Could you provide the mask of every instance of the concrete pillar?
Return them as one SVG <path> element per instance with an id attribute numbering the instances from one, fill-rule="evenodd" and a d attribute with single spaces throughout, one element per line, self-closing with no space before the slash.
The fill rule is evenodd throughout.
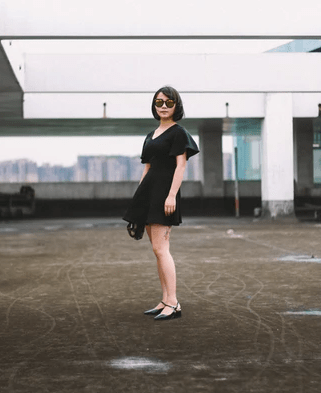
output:
<path id="1" fill-rule="evenodd" d="M 262 191 L 262 216 L 269 217 L 275 219 L 282 217 L 294 217 L 294 179 L 293 156 L 293 129 L 292 106 L 292 93 L 267 93 L 265 100 L 265 118 L 263 123 L 262 136 L 262 179 L 261 183 Z"/>
<path id="2" fill-rule="evenodd" d="M 296 118 L 293 123 L 294 129 L 294 163 L 295 193 L 296 196 L 309 196 L 311 188 L 314 186 L 313 169 L 313 118 Z"/>
<path id="3" fill-rule="evenodd" d="M 199 137 L 201 168 L 201 177 L 203 189 L 203 197 L 224 197 L 223 168 L 222 141 L 222 119 L 216 119 L 214 120 L 207 120 L 199 127 Z"/>

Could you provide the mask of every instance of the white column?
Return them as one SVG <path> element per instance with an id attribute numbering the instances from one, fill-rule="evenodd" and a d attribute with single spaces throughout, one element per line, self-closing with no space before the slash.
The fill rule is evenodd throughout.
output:
<path id="1" fill-rule="evenodd" d="M 270 217 L 275 219 L 281 217 L 294 215 L 294 178 L 293 155 L 293 127 L 292 104 L 292 93 L 267 93 L 265 104 L 265 116 L 262 134 L 262 207 L 263 216 Z"/>

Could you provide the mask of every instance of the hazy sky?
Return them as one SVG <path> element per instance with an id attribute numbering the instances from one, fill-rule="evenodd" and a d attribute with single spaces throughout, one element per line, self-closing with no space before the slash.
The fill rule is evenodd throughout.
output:
<path id="1" fill-rule="evenodd" d="M 1 161 L 12 160 L 22 158 L 26 158 L 37 162 L 38 165 L 45 163 L 69 166 L 73 165 L 76 161 L 78 155 L 124 155 L 133 156 L 141 154 L 142 145 L 145 137 L 141 136 L 127 137 L 103 137 L 93 136 L 87 137 L 5 137 L 1 138 Z"/>
<path id="2" fill-rule="evenodd" d="M 78 155 L 121 155 L 136 156 L 141 154 L 142 146 L 145 136 L 125 137 L 98 137 L 92 136 L 90 137 L 22 137 L 18 138 L 12 137 L 4 137 L 0 139 L 1 145 L 1 157 L 0 161 L 14 160 L 24 158 L 34 161 L 39 165 L 46 163 L 54 165 L 72 166 L 76 161 Z M 231 152 L 233 147 L 232 138 L 223 136 L 223 152 Z M 193 136 L 197 144 L 200 142 L 198 136 Z"/>

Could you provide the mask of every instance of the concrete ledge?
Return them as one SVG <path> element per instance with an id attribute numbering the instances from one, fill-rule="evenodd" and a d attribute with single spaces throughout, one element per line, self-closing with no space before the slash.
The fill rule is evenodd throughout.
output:
<path id="1" fill-rule="evenodd" d="M 260 197 L 261 195 L 261 181 L 259 180 L 249 180 L 251 181 L 245 180 L 247 181 L 239 181 L 239 195 L 243 197 Z M 234 197 L 234 181 L 224 181 L 224 196 L 227 197 Z"/>
<path id="2" fill-rule="evenodd" d="M 124 182 L 79 182 L 31 183 L 0 183 L 0 192 L 8 193 L 19 192 L 21 186 L 26 184 L 31 186 L 36 191 L 36 198 L 53 200 L 74 199 L 116 199 L 131 198 L 138 186 L 138 182 L 132 181 Z M 254 180 L 252 181 L 239 181 L 239 194 L 241 198 L 261 198 L 261 180 Z M 187 198 L 194 198 L 203 197 L 203 189 L 200 181 L 184 181 L 182 185 L 182 197 Z M 316 186 L 313 188 L 309 189 L 308 194 L 305 188 L 302 192 L 296 192 L 296 197 L 310 197 L 319 199 L 321 196 L 321 187 Z M 223 198 L 234 198 L 234 181 L 224 181 L 224 187 Z M 306 202 L 313 203 L 310 199 Z"/>
<path id="3" fill-rule="evenodd" d="M 127 182 L 72 182 L 68 183 L 64 182 L 46 183 L 28 183 L 35 191 L 37 199 L 59 200 L 68 199 L 66 200 L 75 199 L 87 200 L 94 199 L 120 199 L 132 197 L 139 183 L 131 180 Z M 203 189 L 201 181 L 184 181 L 181 188 L 182 197 L 187 198 L 194 198 L 203 197 Z M 239 191 L 241 197 L 260 197 L 261 191 L 261 181 L 239 181 Z M 9 193 L 18 192 L 20 187 L 26 183 L 0 183 L 0 192 Z M 224 181 L 224 197 L 234 197 L 234 181 Z"/>

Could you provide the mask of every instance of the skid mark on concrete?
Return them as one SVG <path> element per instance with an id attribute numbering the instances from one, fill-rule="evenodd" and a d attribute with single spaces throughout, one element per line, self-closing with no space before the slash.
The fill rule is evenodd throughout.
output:
<path id="1" fill-rule="evenodd" d="M 32 293 L 36 293 L 40 285 L 40 282 L 45 275 L 48 271 L 50 267 L 45 267 L 47 268 L 42 269 L 42 272 L 40 276 L 35 280 L 33 285 L 37 285 L 36 286 L 28 291 L 25 291 L 25 287 L 20 287 L 9 294 L 0 293 L 1 297 L 2 296 L 10 297 L 12 300 L 6 311 L 6 328 L 8 329 L 10 321 L 10 314 L 13 308 L 17 302 L 22 301 L 28 301 L 28 299 Z M 19 291 L 20 293 L 22 289 L 23 294 L 16 296 L 14 294 Z"/>
<path id="2" fill-rule="evenodd" d="M 259 245 L 260 246 L 266 247 L 277 251 L 284 251 L 290 254 L 293 252 L 287 249 L 285 249 L 282 247 L 276 246 L 272 244 L 255 239 L 248 237 L 243 237 L 242 239 L 247 242 Z M 294 252 L 293 254 L 295 254 Z"/>
<path id="3" fill-rule="evenodd" d="M 237 303 L 237 309 L 246 309 L 249 313 L 257 318 L 257 321 L 252 320 L 254 319 L 243 315 L 241 316 L 236 312 L 232 312 L 231 305 L 232 301 L 237 299 L 245 290 L 247 286 L 244 280 L 239 277 L 234 276 L 229 274 L 229 276 L 238 280 L 243 284 L 242 289 L 226 301 L 226 307 L 233 317 L 234 318 L 241 321 L 246 324 L 251 326 L 254 322 L 257 326 L 256 327 L 254 338 L 254 344 L 257 348 L 257 340 L 261 326 L 265 329 L 269 336 L 269 349 L 268 354 L 261 368 L 251 379 L 246 385 L 247 387 L 252 388 L 255 383 L 259 383 L 259 380 L 263 373 L 265 369 L 269 365 L 274 353 L 275 345 L 275 336 L 272 329 L 269 324 L 262 322 L 262 319 L 260 315 L 252 310 L 250 306 L 251 302 L 251 298 L 247 303 L 245 307 Z M 261 292 L 264 287 L 263 283 L 259 280 L 255 280 L 260 283 L 260 289 L 255 292 L 252 296 L 254 298 Z"/>
<path id="4" fill-rule="evenodd" d="M 254 311 L 251 307 L 251 304 L 257 296 L 261 293 L 264 288 L 264 286 L 263 282 L 256 278 L 248 275 L 246 276 L 258 282 L 260 286 L 259 290 L 257 290 L 254 294 L 250 296 L 250 298 L 247 302 L 246 306 L 249 312 L 257 317 L 257 326 L 254 337 L 254 344 L 257 349 L 257 341 L 261 325 L 262 321 L 262 320 L 259 314 Z"/>
<path id="5" fill-rule="evenodd" d="M 91 297 L 99 312 L 101 318 L 101 322 L 111 338 L 111 340 L 119 351 L 120 353 L 124 355 L 124 353 L 118 343 L 111 329 L 108 324 L 106 315 L 105 317 L 102 310 L 102 309 L 98 301 L 93 292 L 92 286 L 91 285 L 85 273 L 85 269 L 83 269 L 82 273 L 82 277 L 83 277 L 88 288 L 90 292 Z"/>
<path id="6" fill-rule="evenodd" d="M 290 363 L 291 362 L 295 364 L 295 369 L 296 369 L 299 382 L 300 391 L 302 391 L 302 371 L 298 362 L 301 358 L 302 354 L 302 342 L 300 337 L 291 324 L 290 326 L 289 324 L 289 329 L 286 330 L 287 326 L 287 324 L 285 320 L 280 313 L 280 317 L 282 321 L 281 340 L 282 345 L 290 359 Z M 292 336 L 296 338 L 297 344 L 297 349 L 296 352 L 294 347 L 293 349 L 293 345 L 289 348 L 288 344 L 285 338 L 285 333 L 290 334 L 292 333 Z"/>
<path id="7" fill-rule="evenodd" d="M 268 320 L 258 312 L 254 311 L 251 305 L 256 299 L 257 296 L 263 292 L 265 285 L 262 280 L 250 275 L 244 275 L 245 279 L 241 277 L 224 272 L 212 271 L 212 274 L 217 274 L 214 280 L 210 281 L 206 288 L 210 289 L 212 285 L 220 279 L 223 281 L 228 277 L 233 279 L 240 284 L 241 288 L 234 294 L 226 299 L 222 299 L 225 303 L 226 308 L 229 314 L 235 319 L 246 325 L 249 329 L 253 326 L 256 328 L 253 336 L 253 344 L 258 351 L 258 339 L 261 327 L 268 335 L 269 339 L 269 349 L 264 362 L 261 362 L 261 368 L 251 379 L 246 385 L 249 390 L 255 386 L 259 388 L 262 378 L 264 378 L 264 371 L 267 369 L 268 373 L 272 366 L 272 359 L 274 358 L 276 338 L 272 327 L 275 323 L 275 321 Z M 188 286 L 186 283 L 183 283 L 186 288 L 194 295 L 209 302 L 212 302 L 207 296 L 205 297 L 196 292 L 196 289 L 192 289 L 193 285 Z M 245 292 L 253 291 L 253 286 L 258 286 L 250 296 L 245 296 Z M 212 291 L 207 291 L 205 295 L 211 295 L 216 294 Z M 249 315 L 245 314 L 241 310 L 246 310 Z M 229 288 L 226 282 L 225 289 Z M 241 304 L 246 300 L 246 305 Z M 232 388 L 231 391 L 239 391 Z M 249 285 L 246 281 L 250 280 Z M 232 285 L 233 290 L 234 292 L 234 285 Z M 254 316 L 257 320 L 253 319 Z"/>
<path id="8" fill-rule="evenodd" d="M 92 358 L 97 358 L 97 357 L 92 340 L 90 338 L 89 333 L 87 329 L 83 313 L 80 304 L 78 300 L 77 292 L 74 285 L 73 281 L 71 278 L 71 274 L 72 270 L 76 267 L 73 265 L 66 271 L 66 276 L 70 286 L 72 297 L 76 306 L 79 318 L 80 318 L 82 329 L 87 341 L 87 348 L 88 352 Z M 84 257 L 84 255 L 82 255 L 82 256 L 76 265 L 82 264 L 81 263 Z"/>
<path id="9" fill-rule="evenodd" d="M 219 273 L 218 272 L 216 278 L 207 285 L 206 290 L 206 294 L 210 295 L 217 294 L 217 291 L 215 290 L 211 290 L 211 287 L 221 278 L 221 274 Z"/>
<path id="10" fill-rule="evenodd" d="M 40 353 L 46 349 L 46 347 L 50 347 L 51 344 L 42 346 L 37 350 L 33 351 L 32 355 L 27 357 L 24 361 L 20 362 L 14 366 L 10 374 L 8 381 L 8 387 L 10 392 L 15 392 L 14 385 L 15 381 L 16 383 L 17 376 L 22 368 L 26 368 L 33 358 L 34 358 Z M 46 330 L 43 334 L 39 334 L 39 336 L 21 347 L 20 350 L 30 348 L 37 342 L 43 342 L 44 338 L 52 333 L 56 326 L 56 321 L 54 317 L 48 313 L 43 310 L 39 309 L 23 304 L 24 307 L 30 310 L 38 312 L 46 316 L 51 320 L 51 324 L 47 331 Z"/>
<path id="11" fill-rule="evenodd" d="M 309 368 L 304 364 L 304 359 L 307 355 L 304 353 L 303 348 L 305 340 L 303 338 L 297 331 L 294 327 L 292 321 L 283 317 L 284 313 L 278 313 L 279 317 L 280 317 L 282 322 L 281 339 L 280 341 L 286 352 L 288 356 L 288 359 L 284 359 L 285 363 L 293 363 L 297 372 L 296 377 L 298 379 L 300 391 L 304 391 L 303 373 L 304 371 L 311 376 L 319 378 L 321 377 L 320 373 L 315 372 Z M 297 340 L 297 348 L 296 348 L 285 340 L 285 334 L 289 335 Z M 320 388 L 316 387 L 310 386 L 311 392 L 318 392 Z"/>
<path id="12" fill-rule="evenodd" d="M 189 292 L 197 298 L 210 304 L 215 306 L 215 312 L 220 313 L 227 314 L 229 313 L 225 310 L 224 310 L 218 305 L 217 301 L 212 300 L 207 296 L 200 295 L 197 291 L 197 289 L 193 290 L 194 282 L 192 285 L 188 285 L 182 278 L 178 277 L 178 282 L 182 284 Z M 210 281 L 209 285 L 215 284 L 213 283 L 219 279 L 220 272 L 214 271 L 212 272 L 217 274 L 217 278 L 213 280 Z M 205 275 L 202 276 L 205 277 Z"/>
<path id="13" fill-rule="evenodd" d="M 269 365 L 274 353 L 275 343 L 275 336 L 272 329 L 268 323 L 262 322 L 262 317 L 251 308 L 251 303 L 259 293 L 263 290 L 264 286 L 263 282 L 250 276 L 247 276 L 251 279 L 256 281 L 260 285 L 247 302 L 245 306 L 240 305 L 239 298 L 243 301 L 244 297 L 243 295 L 247 288 L 247 284 L 242 278 L 226 273 L 220 273 L 214 270 L 212 274 L 216 274 L 216 278 L 208 283 L 208 288 L 221 278 L 223 280 L 229 277 L 235 280 L 241 284 L 241 288 L 233 295 L 228 298 L 222 300 L 225 305 L 227 314 L 229 314 L 235 319 L 249 327 L 255 326 L 254 341 L 254 345 L 256 346 L 257 341 L 261 327 L 262 326 L 269 336 L 269 351 L 267 356 L 265 362 L 261 364 L 261 368 L 251 380 L 249 386 L 254 383 L 258 382 L 265 368 Z M 214 311 L 222 314 L 222 310 L 217 302 L 213 301 L 207 297 L 201 295 L 194 290 L 183 281 L 183 284 L 192 294 L 205 301 L 214 304 L 218 309 Z M 250 314 L 249 316 L 239 311 L 240 309 L 245 310 Z M 253 320 L 253 315 L 257 319 Z M 211 294 L 208 291 L 207 294 Z M 237 311 L 234 311 L 234 307 Z"/>

